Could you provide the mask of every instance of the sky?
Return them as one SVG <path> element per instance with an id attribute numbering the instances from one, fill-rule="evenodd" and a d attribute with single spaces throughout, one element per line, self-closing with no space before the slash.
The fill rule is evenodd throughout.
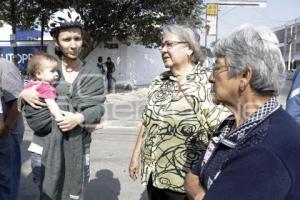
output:
<path id="1" fill-rule="evenodd" d="M 292 20 L 296 18 L 300 18 L 300 0 L 266 0 L 267 4 L 265 8 L 255 7 L 229 7 L 221 6 L 219 7 L 218 22 L 218 38 L 223 37 L 230 33 L 233 28 L 245 23 L 268 26 L 272 29 L 285 24 Z M 215 37 L 209 35 L 208 39 L 208 43 L 215 40 Z M 206 0 L 205 3 L 220 2 L 217 0 Z"/>

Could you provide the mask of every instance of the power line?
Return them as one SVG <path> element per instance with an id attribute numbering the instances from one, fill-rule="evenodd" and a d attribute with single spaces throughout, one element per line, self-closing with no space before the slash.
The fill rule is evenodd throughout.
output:
<path id="1" fill-rule="evenodd" d="M 224 13 L 218 16 L 221 17 L 227 14 L 236 8 L 237 7 L 234 7 L 228 10 Z"/>

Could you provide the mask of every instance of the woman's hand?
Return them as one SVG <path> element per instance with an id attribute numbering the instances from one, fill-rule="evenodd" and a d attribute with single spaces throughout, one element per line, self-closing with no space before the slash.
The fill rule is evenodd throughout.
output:
<path id="1" fill-rule="evenodd" d="M 56 119 L 57 124 L 60 129 L 64 132 L 72 130 L 74 127 L 84 122 L 84 116 L 82 114 L 78 113 L 74 113 L 65 111 L 61 111 L 64 116 L 62 118 Z"/>
<path id="2" fill-rule="evenodd" d="M 139 159 L 134 157 L 132 157 L 129 167 L 129 175 L 131 179 L 135 181 L 138 177 L 139 165 Z"/>
<path id="3" fill-rule="evenodd" d="M 142 125 L 141 124 L 137 139 L 132 155 L 131 160 L 129 167 L 129 175 L 131 179 L 135 181 L 137 179 L 139 170 L 139 161 L 141 149 L 142 141 L 142 137 L 144 130 L 145 127 Z"/>
<path id="4" fill-rule="evenodd" d="M 39 98 L 39 94 L 36 89 L 39 85 L 36 85 L 29 88 L 25 89 L 24 88 L 20 94 L 20 97 L 24 100 L 32 107 L 36 109 L 39 109 L 46 106 L 46 103 Z"/>
<path id="5" fill-rule="evenodd" d="M 185 181 L 184 183 L 184 187 L 187 194 L 188 199 L 191 200 L 203 200 L 206 192 L 201 184 L 200 180 L 198 175 L 196 175 L 191 171 L 189 171 L 186 175 Z"/>
<path id="6" fill-rule="evenodd" d="M 203 200 L 205 195 L 206 194 L 201 192 L 197 194 L 196 195 L 194 198 L 194 200 Z"/>

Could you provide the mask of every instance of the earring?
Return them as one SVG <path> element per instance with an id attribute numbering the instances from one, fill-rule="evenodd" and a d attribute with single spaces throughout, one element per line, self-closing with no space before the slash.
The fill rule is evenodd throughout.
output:
<path id="1" fill-rule="evenodd" d="M 191 54 L 187 54 L 187 58 L 189 63 L 191 63 Z"/>
<path id="2" fill-rule="evenodd" d="M 242 81 L 241 80 L 239 87 L 239 89 L 242 93 L 245 89 L 245 83 Z"/>

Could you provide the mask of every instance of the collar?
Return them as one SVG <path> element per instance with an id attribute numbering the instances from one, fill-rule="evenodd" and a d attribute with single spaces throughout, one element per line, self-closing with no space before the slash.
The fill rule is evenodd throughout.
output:
<path id="1" fill-rule="evenodd" d="M 231 116 L 227 118 L 226 123 L 220 131 L 220 133 L 218 137 L 214 139 L 217 142 L 219 142 L 231 148 L 235 148 L 237 144 L 238 143 L 242 141 L 246 136 L 248 134 L 262 122 L 280 107 L 280 105 L 276 99 L 275 97 L 271 97 L 265 104 L 256 111 L 236 129 L 232 132 L 230 133 L 232 127 L 235 121 L 235 119 L 232 114 Z"/>
<path id="2" fill-rule="evenodd" d="M 199 64 L 193 66 L 193 69 L 189 73 L 185 75 L 186 80 L 190 80 L 194 79 L 195 75 L 202 73 L 206 73 L 206 71 L 204 67 L 199 63 Z M 164 80 L 168 80 L 177 81 L 177 77 L 173 75 L 171 71 L 169 70 L 167 71 L 166 71 L 161 74 L 160 73 L 159 79 L 163 81 Z"/>

